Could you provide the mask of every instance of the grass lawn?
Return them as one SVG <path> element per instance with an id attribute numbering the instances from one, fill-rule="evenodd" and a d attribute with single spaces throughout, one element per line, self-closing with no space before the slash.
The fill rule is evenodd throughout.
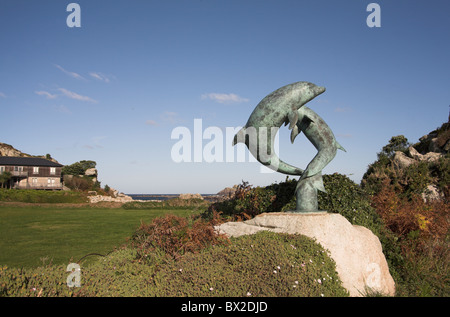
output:
<path id="1" fill-rule="evenodd" d="M 104 254 L 125 243 L 127 239 L 142 222 L 148 223 L 154 218 L 169 213 L 182 216 L 186 216 L 195 213 L 188 209 L 173 209 L 125 210 L 121 208 L 91 208 L 87 207 L 77 208 L 64 207 L 14 206 L 0 206 L 0 266 L 17 267 L 34 267 L 49 263 L 58 264 L 67 264 L 78 261 L 82 257 L 90 253 L 97 253 Z"/>

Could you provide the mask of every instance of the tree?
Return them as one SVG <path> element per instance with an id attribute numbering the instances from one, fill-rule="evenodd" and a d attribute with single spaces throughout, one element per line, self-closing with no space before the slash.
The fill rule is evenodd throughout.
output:
<path id="1" fill-rule="evenodd" d="M 6 172 L 0 173 L 0 179 L 1 187 L 4 188 L 6 183 L 7 184 L 8 184 L 11 178 L 11 174 L 12 173 L 4 171 Z"/>
<path id="2" fill-rule="evenodd" d="M 70 165 L 67 165 L 62 168 L 62 173 L 66 175 L 72 175 L 76 176 L 79 175 L 84 175 L 87 169 L 94 168 L 96 167 L 96 163 L 95 161 L 87 160 L 83 160 L 78 162 L 77 162 Z"/>
<path id="3" fill-rule="evenodd" d="M 388 144 L 383 147 L 381 152 L 378 155 L 379 160 L 383 155 L 389 157 L 387 158 L 392 159 L 394 156 L 396 151 L 401 151 L 403 152 L 407 150 L 410 145 L 407 138 L 406 137 L 402 135 L 397 135 L 399 136 L 393 136 L 390 140 Z"/>

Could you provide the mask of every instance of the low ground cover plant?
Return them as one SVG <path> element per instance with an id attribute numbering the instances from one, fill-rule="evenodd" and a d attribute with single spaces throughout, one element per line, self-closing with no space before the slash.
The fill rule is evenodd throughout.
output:
<path id="1" fill-rule="evenodd" d="M 63 265 L 24 269 L 0 267 L 0 296 L 28 296 L 37 297 L 70 296 L 195 296 L 203 297 L 216 296 L 246 297 L 275 296 L 348 296 L 347 291 L 342 287 L 341 282 L 335 270 L 335 264 L 324 249 L 309 238 L 299 235 L 291 235 L 262 232 L 255 235 L 229 239 L 231 243 L 213 244 L 193 252 L 189 251 L 176 257 L 159 248 L 155 249 L 146 260 L 138 249 L 130 246 L 122 248 L 86 266 L 81 265 L 80 287 L 69 288 L 66 283 L 69 273 Z"/>

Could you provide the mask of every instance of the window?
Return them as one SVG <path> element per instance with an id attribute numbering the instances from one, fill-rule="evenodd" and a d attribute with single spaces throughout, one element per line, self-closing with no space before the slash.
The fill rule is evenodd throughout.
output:
<path id="1" fill-rule="evenodd" d="M 32 178 L 32 182 L 33 184 L 37 184 L 38 179 L 36 178 Z"/>
<path id="2" fill-rule="evenodd" d="M 14 166 L 14 171 L 19 172 L 23 172 L 23 166 Z"/>
<path id="3" fill-rule="evenodd" d="M 50 167 L 50 173 L 51 175 L 55 175 L 56 173 L 56 168 L 54 167 Z"/>
<path id="4" fill-rule="evenodd" d="M 5 166 L 0 166 L 0 174 L 4 172 L 5 172 Z"/>
<path id="5" fill-rule="evenodd" d="M 38 174 L 39 172 L 39 167 L 33 167 L 33 174 Z"/>

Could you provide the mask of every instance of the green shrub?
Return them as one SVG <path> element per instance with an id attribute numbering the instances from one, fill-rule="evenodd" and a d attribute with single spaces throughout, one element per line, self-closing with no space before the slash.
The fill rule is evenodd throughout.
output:
<path id="1" fill-rule="evenodd" d="M 99 182 L 93 182 L 92 178 L 88 176 L 71 176 L 65 175 L 64 178 L 64 185 L 72 190 L 77 191 L 82 191 L 97 190 L 101 187 Z"/>
<path id="2" fill-rule="evenodd" d="M 294 194 L 297 180 L 287 178 L 285 182 L 277 183 L 264 187 L 259 187 L 253 188 L 245 182 L 239 185 L 234 199 L 228 200 L 223 202 L 212 204 L 208 210 L 203 213 L 203 216 L 207 218 L 212 216 L 213 211 L 220 212 L 223 217 L 230 219 L 247 219 L 266 212 L 283 212 L 296 209 L 296 198 Z M 371 206 L 371 201 L 369 196 L 360 187 L 347 177 L 341 174 L 335 173 L 336 174 L 323 176 L 324 185 L 327 193 L 318 192 L 318 197 L 319 209 L 341 214 L 345 217 L 353 224 L 365 226 L 371 229 L 380 225 L 379 217 Z"/>
<path id="3" fill-rule="evenodd" d="M 245 220 L 265 212 L 279 212 L 284 210 L 288 204 L 294 203 L 294 210 L 295 208 L 295 202 L 294 193 L 296 184 L 296 180 L 289 180 L 287 177 L 285 182 L 272 184 L 266 187 L 253 187 L 246 182 L 244 182 L 238 186 L 234 198 L 232 199 L 212 204 L 202 215 L 204 218 L 211 218 L 214 212 L 220 212 L 221 216 L 229 220 Z"/>
<path id="4" fill-rule="evenodd" d="M 206 209 L 210 204 L 209 202 L 204 200 L 195 198 L 193 199 L 186 199 L 174 198 L 169 200 L 161 201 L 143 201 L 145 202 L 138 201 L 134 201 L 128 202 L 122 205 L 122 209 L 123 208 L 127 210 L 134 210 L 157 209 L 182 209 L 191 208 L 194 210 Z"/>
<path id="5" fill-rule="evenodd" d="M 83 160 L 78 162 L 77 162 L 70 165 L 65 165 L 62 169 L 62 174 L 67 175 L 76 175 L 74 176 L 80 175 L 84 175 L 87 169 L 94 168 L 96 167 L 96 163 L 95 161 L 87 160 Z"/>
<path id="6" fill-rule="evenodd" d="M 213 245 L 225 244 L 228 240 L 224 237 L 216 233 L 214 226 L 217 223 L 215 218 L 208 222 L 201 218 L 194 219 L 192 218 L 190 222 L 187 218 L 169 214 L 163 217 L 156 218 L 149 224 L 142 223 L 132 236 L 131 240 L 132 244 L 138 251 L 139 258 L 143 259 L 147 258 L 149 254 L 153 253 L 159 250 L 172 257 L 178 257 L 187 252 L 194 252 Z"/>

